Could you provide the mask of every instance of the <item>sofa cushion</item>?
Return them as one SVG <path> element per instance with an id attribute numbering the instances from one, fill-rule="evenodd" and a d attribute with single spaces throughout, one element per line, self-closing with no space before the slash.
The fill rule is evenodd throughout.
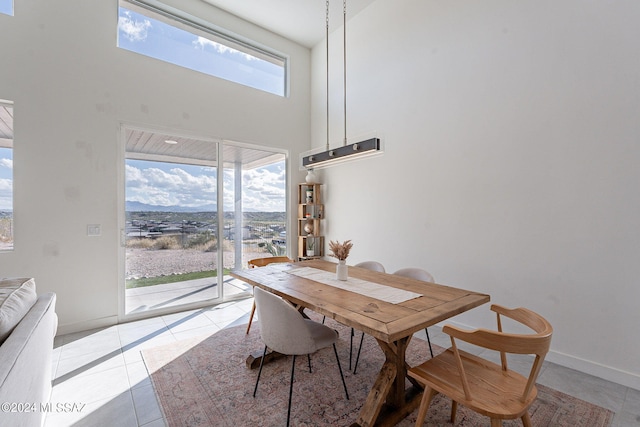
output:
<path id="1" fill-rule="evenodd" d="M 9 336 L 15 327 L 23 318 L 34 304 L 37 298 L 35 282 L 33 278 L 10 278 L 10 279 L 0 279 L 0 345 Z"/>

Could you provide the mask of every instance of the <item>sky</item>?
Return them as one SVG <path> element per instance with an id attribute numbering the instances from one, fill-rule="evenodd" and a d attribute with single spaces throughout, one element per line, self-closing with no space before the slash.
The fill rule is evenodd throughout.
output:
<path id="1" fill-rule="evenodd" d="M 12 149 L 4 148 L 0 148 L 0 210 L 12 210 L 13 208 L 12 204 L 13 194 L 13 160 Z"/>
<path id="2" fill-rule="evenodd" d="M 216 168 L 190 165 L 133 160 L 126 160 L 126 200 L 153 205 L 195 207 L 216 204 L 217 199 L 216 186 Z M 286 211 L 286 171 L 284 161 L 266 167 L 245 171 L 242 175 L 242 193 L 243 211 L 280 212 Z M 224 170 L 224 205 L 226 211 L 233 211 L 234 201 L 234 175 L 232 170 Z"/>
<path id="3" fill-rule="evenodd" d="M 13 0 L 0 0 L 0 13 L 8 14 L 9 15 L 13 15 Z"/>
<path id="4" fill-rule="evenodd" d="M 118 46 L 125 49 L 231 81 L 279 95 L 284 97 L 284 67 L 255 57 L 202 37 L 145 16 L 124 8 L 119 8 L 119 23 Z"/>

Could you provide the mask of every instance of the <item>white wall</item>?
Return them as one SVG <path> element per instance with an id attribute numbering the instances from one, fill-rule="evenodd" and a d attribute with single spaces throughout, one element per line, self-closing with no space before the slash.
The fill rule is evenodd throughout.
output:
<path id="1" fill-rule="evenodd" d="M 526 306 L 545 315 L 555 327 L 550 360 L 640 389 L 640 343 L 638 339 L 640 288 L 640 194 L 640 56 L 638 52 L 640 3 L 634 0 L 600 2 L 487 0 L 483 1 L 378 0 L 348 23 L 348 136 L 376 132 L 383 139 L 385 155 L 322 170 L 322 178 L 326 186 L 327 239 L 353 239 L 351 263 L 372 259 L 380 261 L 391 271 L 408 266 L 423 266 L 440 282 L 490 294 L 493 302 L 509 306 Z M 312 135 L 314 148 L 325 145 L 325 43 L 319 44 L 312 52 Z M 331 145 L 342 144 L 342 30 L 331 35 Z M 454 319 L 461 324 L 494 326 L 486 305 Z"/>
<path id="2" fill-rule="evenodd" d="M 310 54 L 309 50 L 214 9 L 200 1 L 172 1 L 190 12 L 291 56 L 291 97 L 283 98 L 171 65 L 117 48 L 117 1 L 72 0 L 61 2 L 37 1 L 16 1 L 14 17 L 0 15 L 0 98 L 14 101 L 15 129 L 14 174 L 15 251 L 0 254 L 0 276 L 35 276 L 39 292 L 56 291 L 60 331 L 67 332 L 116 321 L 118 312 L 119 255 L 118 215 L 125 204 L 118 198 L 123 170 L 119 127 L 122 122 L 173 129 L 207 137 L 222 138 L 290 150 L 292 160 L 298 158 L 298 143 L 308 150 L 310 130 Z M 86 224 L 102 224 L 102 237 L 86 237 Z M 291 179 L 295 183 L 302 177 L 295 164 Z"/>

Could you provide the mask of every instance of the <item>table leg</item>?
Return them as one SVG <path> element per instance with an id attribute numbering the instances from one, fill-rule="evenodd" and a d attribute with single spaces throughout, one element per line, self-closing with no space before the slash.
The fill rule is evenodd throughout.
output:
<path id="1" fill-rule="evenodd" d="M 417 387 L 405 388 L 405 381 L 407 370 L 407 365 L 405 359 L 406 350 L 411 338 L 410 336 L 389 344 L 378 339 L 378 343 L 385 354 L 386 360 L 362 408 L 357 421 L 352 427 L 394 426 L 417 408 L 421 400 L 421 388 Z"/>
<path id="2" fill-rule="evenodd" d="M 373 426 L 392 387 L 396 374 L 396 364 L 387 361 L 384 364 L 362 408 L 357 421 L 353 426 L 368 427 Z"/>
<path id="3" fill-rule="evenodd" d="M 245 363 L 248 369 L 255 369 L 259 368 L 263 353 L 263 351 L 257 350 L 248 356 Z M 280 353 L 272 351 L 266 354 L 264 358 L 266 364 L 272 361 L 287 356 Z"/>

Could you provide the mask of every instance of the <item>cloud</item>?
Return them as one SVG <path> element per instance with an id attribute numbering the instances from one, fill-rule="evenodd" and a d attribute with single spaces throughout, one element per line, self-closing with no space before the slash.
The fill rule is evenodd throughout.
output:
<path id="1" fill-rule="evenodd" d="M 127 186 L 127 201 L 135 201 L 154 205 L 167 206 L 178 205 L 188 207 L 196 207 L 216 202 L 215 192 L 216 188 L 216 181 L 215 176 L 205 174 L 194 175 L 178 167 L 165 170 L 153 167 L 145 168 L 138 168 L 127 164 L 126 168 Z"/>
<path id="2" fill-rule="evenodd" d="M 176 166 L 164 169 L 157 167 L 151 167 L 145 168 L 126 165 L 126 201 L 135 201 L 152 205 L 196 207 L 217 203 L 215 169 L 211 168 L 183 168 Z M 269 212 L 284 212 L 286 208 L 286 175 L 283 165 L 274 167 L 245 171 L 242 177 L 242 202 L 243 210 L 251 210 Z M 224 206 L 230 210 L 235 204 L 235 192 L 234 173 L 228 169 L 223 172 L 224 198 Z"/>
<path id="3" fill-rule="evenodd" d="M 198 36 L 196 40 L 193 41 L 193 44 L 196 48 L 204 50 L 208 46 L 212 47 L 215 51 L 221 54 L 235 54 L 243 56 L 245 60 L 249 61 L 258 59 L 251 55 L 242 52 L 225 45 L 216 42 L 200 36 Z"/>
<path id="4" fill-rule="evenodd" d="M 0 179 L 0 210 L 10 210 L 14 207 L 12 205 L 13 203 L 13 181 L 10 179 Z"/>
<path id="5" fill-rule="evenodd" d="M 148 31 L 152 26 L 151 21 L 147 19 L 141 19 L 139 20 L 132 17 L 130 11 L 124 11 L 119 17 L 118 26 L 120 33 L 133 42 L 145 41 L 148 35 Z"/>
<path id="6" fill-rule="evenodd" d="M 253 209 L 263 211 L 277 211 L 282 212 L 286 210 L 286 173 L 283 166 L 279 164 L 273 167 L 250 170 L 243 173 L 243 206 L 251 207 Z"/>
<path id="7" fill-rule="evenodd" d="M 8 168 L 9 169 L 13 169 L 13 161 L 12 159 L 2 158 L 0 160 L 0 167 Z"/>
<path id="8" fill-rule="evenodd" d="M 13 188 L 13 181 L 10 179 L 0 179 L 0 193 L 5 194 L 8 192 L 11 193 Z"/>

